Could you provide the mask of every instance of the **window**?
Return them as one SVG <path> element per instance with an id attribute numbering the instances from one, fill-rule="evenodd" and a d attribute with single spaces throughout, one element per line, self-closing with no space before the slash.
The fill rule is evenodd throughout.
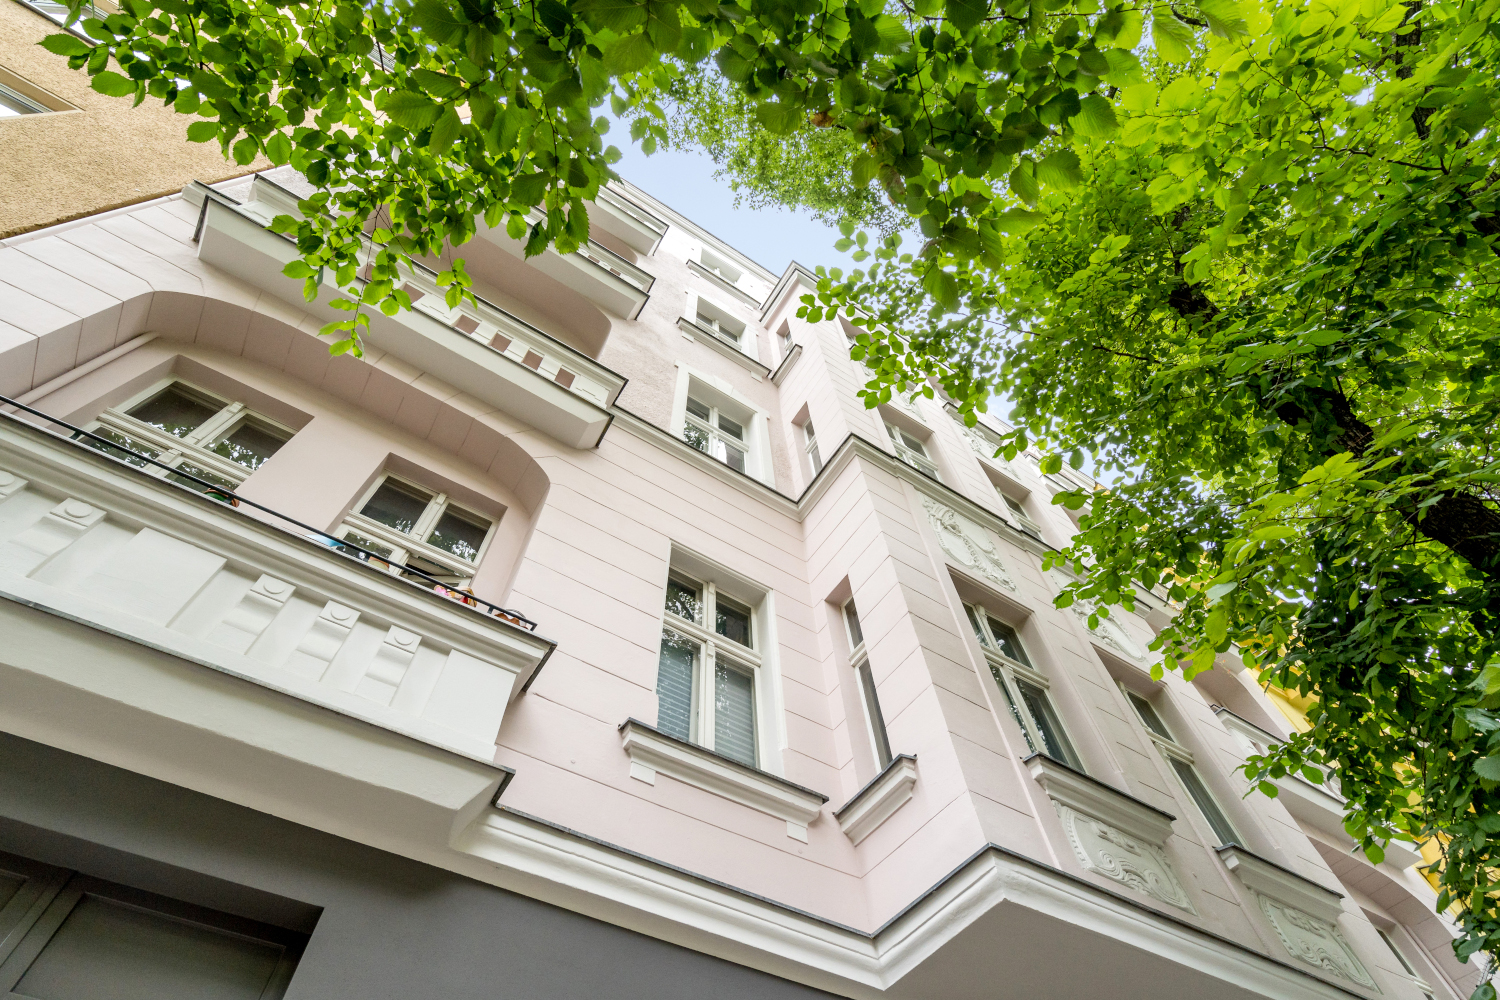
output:
<path id="1" fill-rule="evenodd" d="M 721 412 L 720 408 L 690 395 L 687 400 L 683 437 L 690 445 L 741 472 L 747 472 L 748 441 L 745 424 Z"/>
<path id="2" fill-rule="evenodd" d="M 886 428 L 898 457 L 907 464 L 935 479 L 940 479 L 937 467 L 930 457 L 923 442 L 905 430 L 887 421 Z"/>
<path id="3" fill-rule="evenodd" d="M 0 938 L 11 945 L 0 968 L 0 996 L 39 998 L 114 997 L 249 997 L 277 1000 L 284 995 L 306 941 L 306 935 L 16 857 L 0 853 L 0 898 L 12 902 L 0 912 Z"/>
<path id="4" fill-rule="evenodd" d="M 50 109 L 23 94 L 19 91 L 0 83 L 0 118 L 7 117 L 48 112 Z"/>
<path id="5" fill-rule="evenodd" d="M 789 322 L 784 321 L 777 331 L 777 340 L 781 359 L 784 360 L 790 356 L 793 345 L 793 342 Z"/>
<path id="6" fill-rule="evenodd" d="M 1022 502 L 1014 499 L 1008 495 L 1001 493 L 1001 498 L 1023 532 L 1040 539 L 1040 528 L 1028 515 Z"/>
<path id="7" fill-rule="evenodd" d="M 1414 982 L 1423 993 L 1427 1000 L 1435 1000 L 1430 988 L 1421 978 L 1401 950 L 1397 946 L 1391 932 L 1376 925 L 1375 931 L 1397 960 L 1405 972 Z"/>
<path id="8" fill-rule="evenodd" d="M 865 647 L 865 642 L 856 607 L 852 599 L 843 605 L 841 613 L 846 629 L 850 647 L 850 659 L 857 681 L 868 736 L 875 756 L 878 769 L 882 770 L 890 764 L 893 758 L 888 735 L 879 703 L 872 670 Z"/>
<path id="9" fill-rule="evenodd" d="M 496 525 L 491 519 L 456 504 L 446 495 L 388 474 L 382 477 L 334 533 L 382 558 L 392 572 L 400 572 L 399 566 L 413 567 L 443 581 L 460 585 L 467 583 Z"/>
<path id="10" fill-rule="evenodd" d="M 755 613 L 751 607 L 720 593 L 712 582 L 701 582 L 675 572 L 668 579 L 657 685 L 659 731 L 697 744 L 748 766 L 758 767 L 756 692 L 761 657 L 754 647 Z"/>
<path id="11" fill-rule="evenodd" d="M 91 431 L 126 451 L 139 453 L 226 490 L 234 490 L 292 437 L 293 431 L 246 408 L 242 403 L 228 401 L 182 381 L 174 381 L 126 408 L 105 410 Z M 199 490 L 206 489 L 189 479 L 147 464 L 98 442 L 86 439 L 87 443 L 158 476 Z"/>
<path id="12" fill-rule="evenodd" d="M 1047 692 L 1049 681 L 1032 664 L 1015 630 L 979 605 L 965 604 L 966 614 L 984 652 L 992 674 L 1025 738 L 1029 748 L 1081 770 L 1082 764 L 1069 739 Z"/>
<path id="13" fill-rule="evenodd" d="M 821 469 L 823 464 L 816 439 L 814 427 L 809 417 L 802 425 L 802 432 L 804 439 L 804 449 L 808 458 L 811 474 L 815 476 Z"/>
<path id="14" fill-rule="evenodd" d="M 746 326 L 745 322 L 734 317 L 711 301 L 696 297 L 695 320 L 698 325 L 706 329 L 722 340 L 743 351 L 745 347 Z"/>
<path id="15" fill-rule="evenodd" d="M 736 267 L 720 256 L 705 248 L 701 251 L 699 262 L 704 269 L 716 275 L 731 285 L 737 285 L 743 276 L 743 271 Z"/>
<path id="16" fill-rule="evenodd" d="M 1126 689 L 1125 693 L 1152 740 L 1157 746 L 1209 826 L 1221 845 L 1240 843 L 1237 833 L 1214 799 L 1195 769 L 1191 753 L 1177 743 L 1166 724 L 1149 700 L 1133 691 Z"/>

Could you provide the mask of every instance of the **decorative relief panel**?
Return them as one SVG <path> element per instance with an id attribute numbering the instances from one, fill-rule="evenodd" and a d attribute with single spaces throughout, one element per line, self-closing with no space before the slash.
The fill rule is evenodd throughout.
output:
<path id="1" fill-rule="evenodd" d="M 929 521 L 946 555 L 955 562 L 997 585 L 1013 591 L 1017 590 L 1017 584 L 1002 560 L 997 547 L 984 529 L 943 504 L 929 497 L 924 497 L 923 502 Z"/>
<path id="2" fill-rule="evenodd" d="M 1110 648 L 1132 660 L 1143 661 L 1147 658 L 1147 653 L 1129 634 L 1125 629 L 1111 618 L 1099 617 L 1097 626 L 1089 630 L 1101 644 Z M 1093 601 L 1075 601 L 1069 608 L 1087 629 L 1088 619 L 1097 609 Z M 1072 581 L 1054 569 L 1048 571 L 1056 591 L 1060 592 Z"/>
<path id="3" fill-rule="evenodd" d="M 1105 876 L 1176 907 L 1195 912 L 1184 888 L 1176 876 L 1162 847 L 1128 835 L 1104 822 L 1081 814 L 1071 807 L 1054 802 L 1076 856 L 1085 869 Z"/>
<path id="4" fill-rule="evenodd" d="M 1291 956 L 1362 987 L 1376 988 L 1376 984 L 1366 968 L 1355 954 L 1335 924 L 1256 892 L 1262 910 Z"/>

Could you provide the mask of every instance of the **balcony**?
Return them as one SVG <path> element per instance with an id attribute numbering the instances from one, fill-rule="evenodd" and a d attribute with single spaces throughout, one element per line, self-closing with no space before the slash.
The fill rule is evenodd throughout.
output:
<path id="1" fill-rule="evenodd" d="M 487 403 L 574 448 L 595 448 L 611 420 L 609 408 L 626 382 L 622 376 L 488 302 L 448 308 L 431 272 L 419 268 L 409 273 L 406 284 L 416 307 L 389 317 L 373 310 L 366 342 Z M 310 304 L 302 299 L 302 281 L 285 277 L 281 269 L 297 256 L 294 243 L 266 228 L 277 214 L 296 214 L 296 196 L 259 176 L 243 204 L 197 182 L 184 190 L 184 197 L 201 208 L 198 236 L 199 258 L 327 322 L 350 316 L 327 305 L 338 293 L 331 288 Z"/>
<path id="2" fill-rule="evenodd" d="M 503 228 L 492 229 L 480 226 L 479 238 L 499 247 L 515 257 L 524 259 L 529 266 L 563 285 L 612 315 L 626 319 L 635 319 L 646 302 L 655 277 L 591 239 L 575 253 L 561 254 L 550 247 L 535 257 L 524 258 L 524 242 L 511 239 Z M 534 212 L 527 222 L 534 222 L 540 217 Z"/>
<path id="3" fill-rule="evenodd" d="M 601 188 L 598 197 L 589 210 L 591 227 L 606 232 L 640 254 L 649 255 L 653 253 L 668 229 L 667 223 L 623 195 L 609 188 Z"/>

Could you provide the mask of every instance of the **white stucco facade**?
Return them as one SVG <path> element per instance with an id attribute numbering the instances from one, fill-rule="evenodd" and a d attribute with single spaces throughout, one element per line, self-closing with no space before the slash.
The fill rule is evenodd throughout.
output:
<path id="1" fill-rule="evenodd" d="M 336 313 L 278 273 L 292 248 L 264 224 L 294 201 L 295 178 L 271 173 L 12 238 L 0 250 L 0 395 L 83 429 L 132 428 L 132 410 L 174 384 L 280 429 L 286 440 L 246 476 L 226 466 L 238 508 L 101 454 L 26 410 L 0 408 L 0 730 L 377 848 L 835 995 L 854 997 L 1464 997 L 1479 973 L 1454 961 L 1415 854 L 1394 845 L 1380 866 L 1350 853 L 1335 795 L 1292 778 L 1276 800 L 1248 792 L 1235 767 L 1288 724 L 1229 658 L 1197 681 L 1151 680 L 1149 642 L 1172 612 L 1151 594 L 1098 626 L 1051 603 L 1061 580 L 1041 558 L 1077 528 L 1031 460 L 999 461 L 938 397 L 865 409 L 844 325 L 795 317 L 813 278 L 797 266 L 775 276 L 643 192 L 623 184 L 600 199 L 589 256 L 523 258 L 502 230 L 462 247 L 482 308 L 425 307 L 373 322 L 363 357 L 331 357 L 317 330 Z M 477 518 L 485 541 L 454 572 L 475 597 L 520 614 L 513 621 L 341 553 L 315 533 L 368 532 L 383 545 L 452 569 L 431 543 L 361 513 L 388 476 Z M 669 604 L 674 584 L 722 613 L 689 623 Z M 677 736 L 664 635 L 684 650 Z M 214 461 L 188 440 L 181 461 Z"/>

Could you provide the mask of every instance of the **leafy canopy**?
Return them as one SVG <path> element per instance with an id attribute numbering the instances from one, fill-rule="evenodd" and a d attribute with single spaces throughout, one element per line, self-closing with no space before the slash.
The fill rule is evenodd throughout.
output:
<path id="1" fill-rule="evenodd" d="M 603 143 L 605 102 L 644 146 L 680 136 L 707 144 L 745 191 L 880 229 L 868 271 L 826 273 L 802 309 L 813 320 L 844 310 L 864 329 L 855 352 L 871 366 L 870 405 L 899 388 L 938 381 L 970 421 L 995 392 L 1016 403 L 1008 454 L 1035 441 L 1051 454 L 1137 472 L 1133 483 L 1061 501 L 1087 509 L 1081 535 L 1055 560 L 1080 574 L 1063 599 L 1131 607 L 1136 587 L 1164 588 L 1183 610 L 1157 643 L 1189 676 L 1233 649 L 1267 680 L 1318 698 L 1311 728 L 1249 764 L 1253 780 L 1336 769 L 1351 832 L 1375 860 L 1389 838 L 1439 838 L 1440 906 L 1455 908 L 1459 956 L 1500 954 L 1494 839 L 1500 836 L 1499 520 L 1495 506 L 1497 209 L 1495 152 L 1500 0 L 1200 0 L 1175 4 L 1097 0 L 575 0 L 123 0 L 120 12 L 81 24 L 98 45 L 60 34 L 44 42 L 110 94 L 149 96 L 198 117 L 186 129 L 246 164 L 258 153 L 298 168 L 317 188 L 301 220 L 277 220 L 301 251 L 288 274 L 335 280 L 350 312 L 335 350 L 356 349 L 367 310 L 409 307 L 399 283 L 411 260 L 443 256 L 450 304 L 469 293 L 460 249 L 480 225 L 503 227 L 531 253 L 574 250 L 588 235 L 586 208 L 618 154 Z M 903 253 L 878 199 L 905 213 L 925 242 Z M 822 175 L 786 176 L 798 163 L 824 166 Z"/>

